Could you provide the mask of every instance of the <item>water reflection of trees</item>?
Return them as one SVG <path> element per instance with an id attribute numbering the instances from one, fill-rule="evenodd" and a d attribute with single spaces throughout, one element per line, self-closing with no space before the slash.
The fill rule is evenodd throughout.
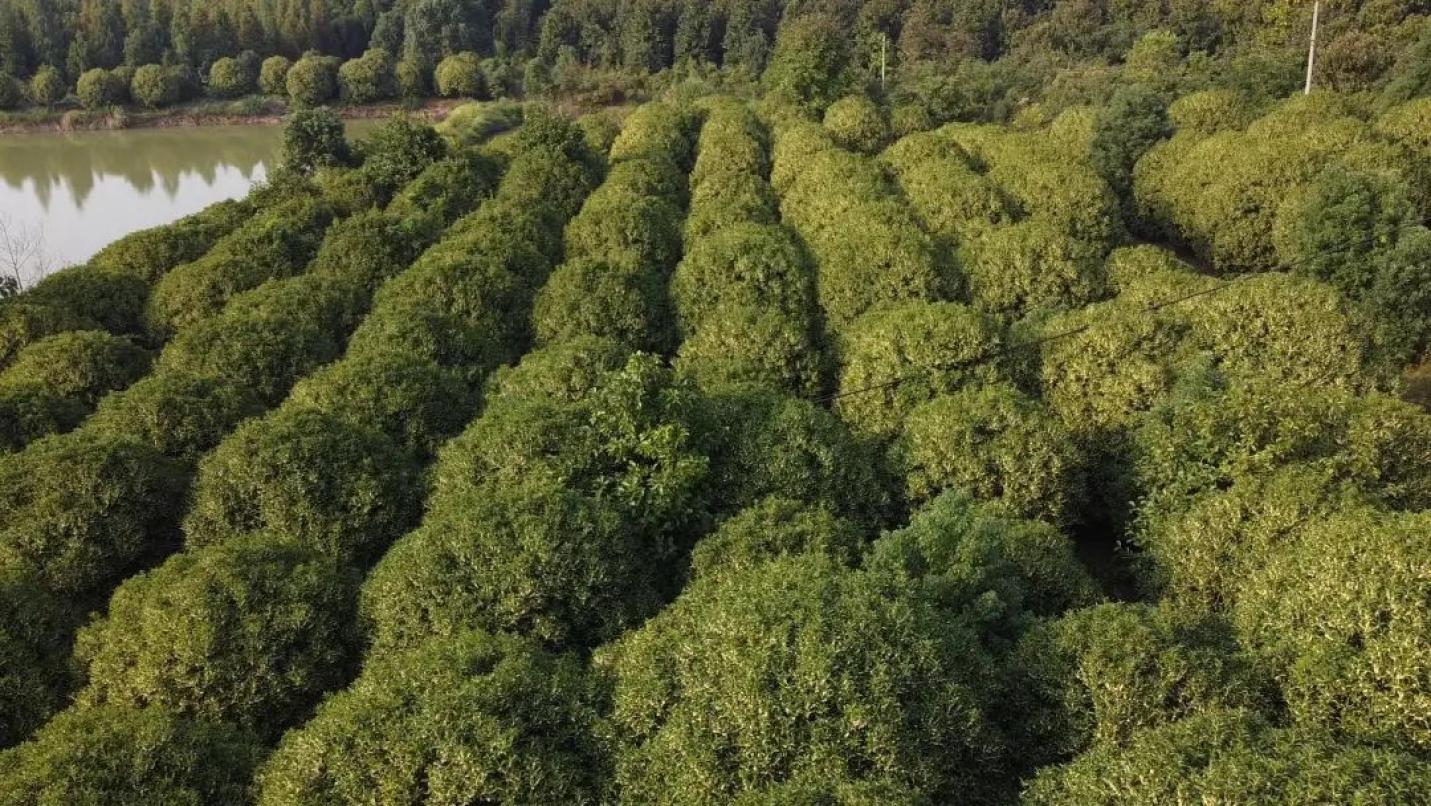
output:
<path id="1" fill-rule="evenodd" d="M 215 182 L 220 168 L 237 169 L 247 180 L 252 178 L 257 167 L 275 155 L 282 134 L 275 127 L 237 126 L 190 129 L 157 129 L 126 132 L 101 132 L 60 135 L 23 135 L 0 138 L 0 180 L 18 190 L 28 180 L 43 207 L 48 207 L 56 187 L 68 187 L 81 208 L 101 175 L 119 176 L 139 193 L 151 193 L 157 185 L 172 200 L 184 175 L 195 174 L 208 186 Z"/>

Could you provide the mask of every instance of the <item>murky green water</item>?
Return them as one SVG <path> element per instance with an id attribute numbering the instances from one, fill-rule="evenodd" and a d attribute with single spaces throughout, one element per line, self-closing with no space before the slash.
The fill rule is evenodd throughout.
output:
<path id="1" fill-rule="evenodd" d="M 221 200 L 244 196 L 253 184 L 264 180 L 281 143 L 281 129 L 276 126 L 218 126 L 105 132 L 20 134 L 0 136 L 0 217 L 11 232 L 41 238 L 49 270 L 84 261 L 108 243 L 132 231 L 172 221 Z M 358 134 L 373 124 L 364 120 L 350 125 L 350 136 Z M 35 274 L 39 267 L 31 265 L 27 273 Z"/>

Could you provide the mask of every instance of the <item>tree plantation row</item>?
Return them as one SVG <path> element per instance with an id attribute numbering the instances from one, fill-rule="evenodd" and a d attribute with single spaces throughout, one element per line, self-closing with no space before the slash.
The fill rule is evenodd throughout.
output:
<path id="1" fill-rule="evenodd" d="M 1414 802 L 1431 788 L 1431 414 L 1400 397 L 1403 370 L 1426 351 L 1431 316 L 1431 98 L 1382 107 L 1363 95 L 1319 93 L 1271 103 L 1230 90 L 1196 91 L 1173 102 L 1129 84 L 1106 104 L 1012 125 L 955 123 L 898 137 L 888 108 L 863 95 L 671 98 L 571 119 L 532 104 L 513 130 L 487 137 L 487 108 L 463 109 L 438 130 L 397 117 L 354 144 L 328 109 L 300 111 L 286 123 L 283 168 L 247 197 L 123 239 L 0 306 L 0 748 L 0 804 L 953 803 Z"/>

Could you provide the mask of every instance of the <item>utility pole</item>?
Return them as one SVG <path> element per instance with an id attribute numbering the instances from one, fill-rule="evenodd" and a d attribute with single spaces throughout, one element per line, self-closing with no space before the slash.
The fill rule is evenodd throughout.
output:
<path id="1" fill-rule="evenodd" d="M 1304 94 L 1308 94 L 1312 91 L 1319 20 L 1320 0 L 1316 0 L 1314 4 L 1311 33 Z"/>
<path id="2" fill-rule="evenodd" d="M 887 65 L 887 34 L 881 33 L 881 69 L 880 73 L 881 81 L 881 90 L 883 93 L 886 89 Z"/>

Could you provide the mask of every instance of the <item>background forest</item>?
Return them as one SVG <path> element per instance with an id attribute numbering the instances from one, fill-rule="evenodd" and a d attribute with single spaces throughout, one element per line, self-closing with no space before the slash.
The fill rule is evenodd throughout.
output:
<path id="1" fill-rule="evenodd" d="M 1414 3 L 1331 4 L 1322 91 L 1296 93 L 1305 4 L 1094 4 L 849 6 L 559 4 L 541 13 L 426 3 L 322 18 L 352 56 L 383 34 L 401 58 L 468 48 L 574 93 L 656 96 L 575 116 L 544 102 L 464 104 L 436 128 L 398 116 L 351 143 L 333 109 L 300 108 L 286 120 L 282 166 L 249 196 L 122 239 L 0 304 L 0 804 L 640 804 L 1416 804 L 1431 791 L 1431 420 L 1413 384 L 1431 338 L 1431 99 L 1425 24 Z M 885 24 L 894 75 L 881 94 L 876 49 Z M 728 66 L 661 69 L 693 48 Z"/>
<path id="2" fill-rule="evenodd" d="M 379 0 L 234 0 L 2 0 L 0 7 L 0 108 L 78 104 L 96 110 L 127 103 L 156 108 L 205 97 L 287 96 L 298 105 L 333 101 L 364 103 L 396 98 L 562 96 L 597 104 L 644 97 L 692 77 L 725 85 L 754 82 L 770 65 L 782 27 L 830 25 L 840 32 L 837 64 L 810 64 L 810 69 L 878 91 L 901 110 L 900 121 L 910 131 L 923 121 L 1005 120 L 1034 100 L 1054 107 L 1105 100 L 1121 72 L 1137 73 L 1179 92 L 1228 85 L 1278 98 L 1300 85 L 1311 6 L 1301 0 L 1061 0 L 873 0 L 556 0 L 403 0 L 391 6 Z M 1421 20 L 1431 7 L 1422 0 L 1331 0 L 1324 5 L 1319 85 L 1354 92 L 1393 83 L 1403 100 L 1426 80 L 1431 51 Z M 263 109 L 253 102 L 237 111 Z"/>

